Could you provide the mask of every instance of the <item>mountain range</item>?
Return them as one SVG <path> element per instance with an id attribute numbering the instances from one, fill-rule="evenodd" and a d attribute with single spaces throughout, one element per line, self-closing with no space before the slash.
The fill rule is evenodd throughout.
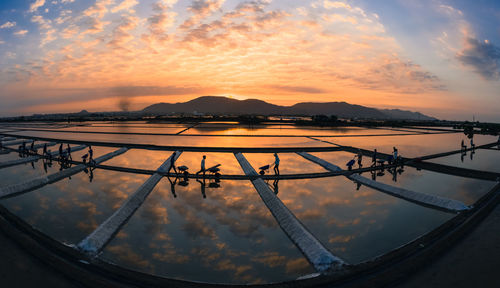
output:
<path id="1" fill-rule="evenodd" d="M 199 113 L 215 115 L 246 115 L 250 114 L 261 115 L 334 115 L 340 118 L 384 119 L 413 120 L 437 120 L 437 119 L 423 114 L 419 112 L 406 111 L 397 109 L 379 109 L 341 102 L 304 102 L 289 106 L 282 106 L 268 103 L 264 101 L 255 99 L 240 100 L 219 96 L 203 96 L 186 102 L 180 103 L 157 103 L 144 108 L 142 112 L 158 115 L 162 115 L 174 113 L 187 113 L 185 114 Z"/>

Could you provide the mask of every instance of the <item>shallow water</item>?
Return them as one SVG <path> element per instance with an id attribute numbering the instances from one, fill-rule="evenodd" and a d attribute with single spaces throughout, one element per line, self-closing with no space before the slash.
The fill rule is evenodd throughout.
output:
<path id="1" fill-rule="evenodd" d="M 477 149 L 474 151 L 469 151 L 463 154 L 457 154 L 435 159 L 430 160 L 430 162 L 459 167 L 480 170 L 485 171 L 500 172 L 500 165 L 497 164 L 500 163 L 500 150 Z"/>
<path id="2" fill-rule="evenodd" d="M 101 258 L 110 260 L 121 265 L 146 272 L 178 279 L 224 283 L 253 283 L 272 282 L 295 279 L 300 276 L 314 272 L 302 255 L 281 230 L 249 181 L 223 181 L 220 188 L 210 188 L 209 180 L 205 184 L 206 188 L 202 189 L 203 184 L 191 179 L 188 186 L 175 186 L 175 197 L 172 192 L 170 182 L 164 178 L 136 214 L 123 228 L 119 235 L 105 249 Z"/>
<path id="3" fill-rule="evenodd" d="M 313 268 L 281 229 L 249 180 L 225 181 L 163 178 L 142 205 L 105 248 L 100 258 L 132 269 L 171 278 L 207 282 L 241 284 L 279 282 L 294 279 L 314 272 Z M 369 260 L 401 246 L 444 223 L 455 215 L 420 206 L 355 183 L 343 176 L 314 179 L 267 181 L 268 186 L 309 231 L 334 254 L 353 264 Z M 178 146 L 217 147 L 329 147 L 333 145 L 304 137 L 230 137 L 230 135 L 333 135 L 349 137 L 328 137 L 320 138 L 334 143 L 390 153 L 395 145 L 403 157 L 416 157 L 460 149 L 460 142 L 466 137 L 461 133 L 395 136 L 405 131 L 348 127 L 334 130 L 300 127 L 259 125 L 250 129 L 233 123 L 203 123 L 184 132 L 185 136 L 86 134 L 36 131 L 19 131 L 15 134 L 78 140 L 86 140 Z M 95 169 L 79 173 L 70 178 L 15 197 L 0 200 L 1 204 L 31 225 L 57 240 L 69 244 L 77 244 L 108 218 L 147 180 L 149 176 Z M 391 185 L 419 192 L 456 199 L 470 206 L 490 189 L 495 183 L 404 167 L 402 171 L 385 170 L 381 173 L 364 172 L 362 176 Z M 138 131 L 142 133 L 165 133 L 169 131 L 183 131 L 189 124 L 130 122 L 92 122 L 90 126 L 68 127 L 30 122 L 30 129 L 42 128 L 105 132 Z M 222 175 L 240 175 L 244 174 L 233 153 L 183 152 L 176 162 L 177 166 L 188 166 L 190 174 L 199 171 L 201 159 L 205 155 L 207 168 L 218 164 Z M 155 170 L 172 155 L 171 151 L 130 150 L 102 164 L 123 167 Z M 462 161 L 460 154 L 429 160 L 436 163 L 479 170 L 499 172 L 500 151 L 477 149 L 470 160 L 470 151 Z M 54 161 L 50 167 L 40 161 L 0 169 L 0 187 L 59 172 L 61 167 Z M 280 160 L 280 173 L 286 174 L 327 172 L 324 168 L 293 153 L 278 153 Z M 310 153 L 344 169 L 355 153 L 339 152 Z M 273 153 L 243 153 L 257 172 L 259 167 L 274 163 Z M 95 159 L 118 148 L 93 146 Z M 474 139 L 477 146 L 496 141 L 496 137 L 476 135 Z M 18 153 L 0 154 L 0 162 L 18 159 Z M 205 136 L 189 136 L 189 133 L 224 134 L 228 137 Z M 80 160 L 89 148 L 71 154 L 74 160 Z M 371 157 L 362 157 L 363 168 L 371 165 Z M 48 148 L 57 152 L 58 145 Z M 359 136 L 382 134 L 389 136 Z M 422 127 L 415 132 L 426 132 Z"/>

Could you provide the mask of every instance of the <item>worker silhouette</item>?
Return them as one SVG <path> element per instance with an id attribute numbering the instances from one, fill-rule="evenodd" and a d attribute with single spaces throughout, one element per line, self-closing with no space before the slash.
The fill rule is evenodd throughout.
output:
<path id="1" fill-rule="evenodd" d="M 175 166 L 176 156 L 176 152 L 173 152 L 173 153 L 170 158 L 170 166 L 167 172 L 167 174 L 173 169 L 176 175 L 178 174 L 178 173 Z"/>
<path id="2" fill-rule="evenodd" d="M 274 153 L 275 160 L 274 163 L 274 169 L 275 175 L 279 175 L 280 173 L 279 168 L 280 162 L 280 158 L 279 158 L 277 153 Z"/>
<path id="3" fill-rule="evenodd" d="M 206 169 L 206 155 L 203 155 L 201 162 L 200 169 L 196 174 L 198 175 L 198 174 L 202 172 L 203 173 L 203 177 L 205 177 Z"/>

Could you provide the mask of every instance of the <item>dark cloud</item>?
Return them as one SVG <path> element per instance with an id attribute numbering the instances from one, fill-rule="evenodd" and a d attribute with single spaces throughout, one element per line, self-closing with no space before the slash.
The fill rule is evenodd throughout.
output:
<path id="1" fill-rule="evenodd" d="M 162 86 L 114 86 L 116 87 L 98 88 L 75 88 L 45 89 L 41 90 L 37 89 L 23 89 L 11 91 L 2 91 L 2 108 L 6 110 L 40 105 L 53 104 L 60 104 L 93 100 L 102 99 L 113 97 L 118 97 L 122 99 L 131 97 L 150 96 L 185 95 L 203 93 L 203 89 L 196 87 Z"/>
<path id="2" fill-rule="evenodd" d="M 296 86 L 283 86 L 273 85 L 275 86 L 271 86 L 271 88 L 287 92 L 297 92 L 309 94 L 314 94 L 327 93 L 324 90 L 312 87 Z"/>
<path id="3" fill-rule="evenodd" d="M 476 73 L 480 74 L 485 80 L 496 80 L 500 79 L 500 48 L 488 42 L 480 42 L 476 39 L 472 38 L 466 38 L 466 47 L 456 55 L 457 59 L 464 65 L 472 67 Z"/>
<path id="4" fill-rule="evenodd" d="M 142 96 L 148 96 L 171 95 L 183 95 L 197 93 L 202 91 L 198 88 L 190 87 L 164 86 L 116 86 L 118 87 L 113 87 L 103 91 L 103 92 L 109 96 L 131 97 Z"/>

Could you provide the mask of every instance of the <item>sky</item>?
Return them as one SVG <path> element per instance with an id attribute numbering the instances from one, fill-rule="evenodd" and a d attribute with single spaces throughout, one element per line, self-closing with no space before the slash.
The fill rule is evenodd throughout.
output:
<path id="1" fill-rule="evenodd" d="M 0 117 L 60 112 L 137 110 L 158 102 L 182 102 L 204 95 L 218 95 L 241 99 L 254 98 L 281 105 L 292 105 L 298 102 L 320 102 L 341 101 L 378 108 L 396 108 L 421 112 L 442 119 L 500 122 L 500 1 L 397 0 L 298 1 L 257 0 L 249 1 L 227 0 L 1 0 L 0 5 Z"/>

